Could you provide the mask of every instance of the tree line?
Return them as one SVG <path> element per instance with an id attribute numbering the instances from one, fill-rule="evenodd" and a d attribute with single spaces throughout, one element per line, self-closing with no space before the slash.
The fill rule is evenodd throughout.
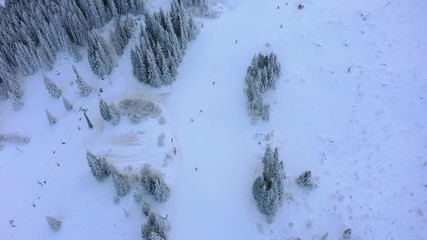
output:
<path id="1" fill-rule="evenodd" d="M 133 69 L 133 73 L 139 81 L 154 87 L 160 87 L 163 85 L 170 85 L 173 81 L 177 74 L 177 68 L 181 62 L 186 48 L 189 41 L 194 40 L 197 34 L 197 30 L 191 17 L 186 13 L 183 1 L 177 0 L 172 1 L 170 11 L 166 12 L 162 10 L 153 14 L 145 13 L 145 25 L 141 27 L 140 35 L 138 44 L 131 50 L 131 57 Z"/>
<path id="2" fill-rule="evenodd" d="M 123 17 L 129 15 L 144 16 L 145 23 L 141 29 L 139 43 L 133 50 L 131 54 L 134 74 L 139 81 L 157 87 L 172 83 L 172 79 L 177 75 L 177 68 L 182 59 L 183 52 L 189 41 L 195 38 L 197 31 L 192 19 L 185 9 L 191 7 L 206 7 L 206 1 L 184 0 L 173 0 L 170 11 L 166 13 L 162 10 L 153 14 L 149 13 L 144 4 L 144 0 L 66 0 L 6 0 L 4 6 L 0 6 L 0 72 L 0 100 L 12 99 L 18 111 L 22 104 L 23 92 L 19 76 L 26 76 L 34 74 L 37 70 L 52 70 L 58 52 L 65 51 L 77 62 L 83 59 L 79 49 L 87 48 L 89 64 L 93 72 L 102 78 L 110 74 L 114 65 L 108 49 L 107 41 L 97 34 L 96 30 L 104 26 L 111 20 L 115 21 L 114 29 L 109 36 L 117 56 L 121 56 L 134 31 L 134 23 L 132 18 Z"/>

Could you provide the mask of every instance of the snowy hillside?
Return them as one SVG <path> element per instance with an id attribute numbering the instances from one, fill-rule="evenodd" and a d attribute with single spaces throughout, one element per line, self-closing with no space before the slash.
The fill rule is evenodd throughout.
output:
<path id="1" fill-rule="evenodd" d="M 289 1 L 226 0 L 216 3 L 215 9 L 222 12 L 218 18 L 194 18 L 194 24 L 200 30 L 197 38 L 189 43 L 175 82 L 168 87 L 154 88 L 138 82 L 132 72 L 131 49 L 137 42 L 134 36 L 109 76 L 102 80 L 91 71 L 86 52 L 82 51 L 83 60 L 76 64 L 63 51 L 51 72 L 40 72 L 26 78 L 23 86 L 25 106 L 16 112 L 8 101 L 0 102 L 0 134 L 25 136 L 31 140 L 27 143 L 0 140 L 0 181 L 3 187 L 0 202 L 0 236 L 2 240 L 17 239 L 141 239 L 141 227 L 148 220 L 134 199 L 135 190 L 118 201 L 111 177 L 100 183 L 95 179 L 86 159 L 87 150 L 103 156 L 119 170 L 131 176 L 137 175 L 146 163 L 162 173 L 171 191 L 169 200 L 160 204 L 151 197 L 146 198 L 152 209 L 168 220 L 170 227 L 169 239 L 342 239 L 345 229 L 351 229 L 351 239 L 427 239 L 427 125 L 427 59 L 427 33 L 423 31 L 426 19 L 427 3 L 421 0 L 407 1 L 386 0 L 372 1 Z M 246 71 L 255 54 L 275 52 L 281 64 L 281 74 L 275 89 L 266 92 L 265 99 L 270 105 L 270 120 L 251 121 L 246 105 L 245 82 Z M 272 223 L 267 223 L 266 217 L 258 211 L 252 192 L 252 184 L 262 173 L 262 157 L 268 144 L 278 148 L 286 173 L 284 201 Z M 101 99 L 117 105 L 125 98 L 141 98 L 150 100 L 161 108 L 160 117 L 144 119 L 136 125 L 124 117 L 116 127 L 102 119 L 98 104 Z M 55 81 L 62 90 L 65 97 L 74 103 L 74 111 L 66 111 L 62 101 L 51 97 L 43 84 L 43 73 Z M 72 64 L 94 91 L 87 97 L 81 97 L 77 92 Z M 311 190 L 300 188 L 295 181 L 305 170 L 311 171 L 317 187 Z M 45 216 L 52 216 L 63 221 L 60 230 L 54 233 L 49 227 Z M 58 120 L 57 124 L 50 126 L 44 110 L 49 110 Z M 89 129 L 82 109 L 87 109 L 87 115 L 95 128 Z"/>

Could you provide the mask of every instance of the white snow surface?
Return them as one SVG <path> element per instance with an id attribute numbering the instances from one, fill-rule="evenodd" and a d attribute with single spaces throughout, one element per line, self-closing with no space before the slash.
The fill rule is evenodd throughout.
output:
<path id="1" fill-rule="evenodd" d="M 153 209 L 167 218 L 171 226 L 170 239 L 319 239 L 328 232 L 328 239 L 340 239 L 345 229 L 352 228 L 352 239 L 427 239 L 427 128 L 427 71 L 427 34 L 425 30 L 427 3 L 421 0 L 407 1 L 386 0 L 372 1 L 277 1 L 236 0 L 222 3 L 223 14 L 217 19 L 196 19 L 201 34 L 189 46 L 175 83 L 170 87 L 155 90 L 137 83 L 132 74 L 128 48 L 111 75 L 105 80 L 99 80 L 90 70 L 86 59 L 76 65 L 82 76 L 95 90 L 88 98 L 82 98 L 76 94 L 76 86 L 71 84 L 75 77 L 71 68 L 72 61 L 62 55 L 52 72 L 45 73 L 62 88 L 65 96 L 75 104 L 76 112 L 66 112 L 61 100 L 54 100 L 43 86 L 42 72 L 25 79 L 25 106 L 20 112 L 13 112 L 10 102 L 0 102 L 0 133 L 15 133 L 31 137 L 31 142 L 24 145 L 4 143 L 0 152 L 0 181 L 3 187 L 0 202 L 0 239 L 141 239 L 141 225 L 147 221 L 131 194 L 113 204 L 115 193 L 111 178 L 99 184 L 92 175 L 85 159 L 86 150 L 101 154 L 123 171 L 133 175 L 146 163 L 163 172 L 171 189 L 171 198 L 162 205 L 147 198 Z M 276 89 L 267 93 L 266 100 L 271 106 L 270 121 L 252 122 L 247 114 L 244 78 L 252 57 L 259 52 L 277 54 L 282 66 L 282 73 Z M 278 147 L 285 166 L 287 197 L 271 225 L 257 209 L 252 194 L 252 183 L 262 170 L 261 158 L 267 144 Z M 152 100 L 161 106 L 167 124 L 162 125 L 154 118 L 135 125 L 124 119 L 117 127 L 105 122 L 99 114 L 98 103 L 101 97 L 109 103 L 132 97 L 140 97 Z M 311 170 L 318 187 L 310 192 L 296 187 L 295 180 L 304 170 Z M 53 233 L 48 226 L 45 216 L 53 216 L 63 221 L 61 229 Z M 59 119 L 54 128 L 49 125 L 44 112 L 47 108 Z M 77 111 L 80 106 L 88 109 L 88 115 L 95 127 L 89 130 L 81 111 Z M 157 146 L 158 135 L 164 131 L 166 138 L 164 147 Z M 165 154 L 170 154 L 173 158 L 165 161 Z M 305 5 L 301 11 L 296 8 L 299 4 Z M 270 133 L 273 137 L 267 141 L 265 136 Z M 96 92 L 102 86 L 104 93 Z"/>

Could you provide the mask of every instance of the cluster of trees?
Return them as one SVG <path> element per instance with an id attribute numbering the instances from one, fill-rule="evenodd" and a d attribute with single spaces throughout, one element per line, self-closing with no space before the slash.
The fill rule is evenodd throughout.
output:
<path id="1" fill-rule="evenodd" d="M 88 52 L 92 69 L 102 77 L 109 74 L 112 65 L 109 56 L 104 54 L 105 47 L 93 29 L 102 27 L 113 18 L 118 19 L 124 15 L 130 14 L 139 15 L 145 11 L 144 0 L 94 0 L 90 1 L 82 0 L 6 0 L 4 6 L 0 6 L 0 51 L 0 100 L 5 100 L 10 97 L 15 102 L 22 98 L 23 92 L 17 76 L 18 72 L 24 75 L 30 75 L 41 69 L 50 70 L 53 66 L 58 51 L 67 51 L 77 62 L 82 59 L 77 47 L 90 47 Z M 129 32 L 121 30 L 123 26 L 119 23 L 112 39 L 115 45 L 123 47 L 122 41 L 129 37 Z"/>
<path id="2" fill-rule="evenodd" d="M 155 213 L 151 212 L 150 211 L 148 218 L 147 224 L 143 224 L 141 231 L 143 239 L 150 240 L 164 240 L 168 239 L 170 227 L 168 222 L 167 219 L 162 217 Z"/>
<path id="3" fill-rule="evenodd" d="M 119 110 L 117 108 L 114 103 L 112 103 L 109 105 L 102 99 L 101 98 L 99 105 L 101 116 L 105 121 L 109 121 L 114 125 L 118 125 L 121 119 L 121 114 Z"/>
<path id="4" fill-rule="evenodd" d="M 269 55 L 257 54 L 252 60 L 251 64 L 247 70 L 247 75 L 245 80 L 247 85 L 246 90 L 248 105 L 249 112 L 253 119 L 258 119 L 269 120 L 269 104 L 264 103 L 263 95 L 266 91 L 270 89 L 274 89 L 276 85 L 276 80 L 280 77 L 281 69 L 280 65 L 275 54 L 271 53 Z"/>
<path id="5" fill-rule="evenodd" d="M 103 181 L 112 175 L 113 183 L 118 197 L 124 197 L 130 192 L 131 188 L 131 182 L 128 176 L 121 173 L 117 170 L 114 166 L 107 162 L 106 157 L 98 156 L 87 150 L 86 155 L 87 161 L 93 175 L 99 182 Z"/>
<path id="6" fill-rule="evenodd" d="M 168 186 L 164 180 L 163 175 L 159 172 L 154 171 L 147 165 L 146 164 L 142 170 L 140 182 L 145 192 L 153 196 L 154 200 L 155 200 L 160 203 L 162 203 L 168 200 L 170 194 L 170 190 Z"/>
<path id="7" fill-rule="evenodd" d="M 126 18 L 126 19 L 122 21 L 120 20 L 116 20 L 115 26 L 115 30 L 114 31 L 110 33 L 110 37 L 115 50 L 118 56 L 121 56 L 131 37 L 134 30 L 134 21 L 130 18 Z"/>
<path id="8" fill-rule="evenodd" d="M 107 162 L 106 158 L 101 156 L 96 155 L 89 151 L 87 151 L 86 154 L 87 161 L 93 175 L 99 182 L 103 181 L 111 175 L 113 180 L 114 186 L 116 190 L 117 196 L 122 197 L 126 195 L 130 192 L 131 188 L 131 179 L 126 175 L 117 170 L 114 166 Z M 169 197 L 170 193 L 170 189 L 166 183 L 161 173 L 153 170 L 146 164 L 141 171 L 141 175 L 137 183 L 140 185 L 136 186 L 147 194 L 153 196 L 154 200 L 160 203 L 166 202 Z M 135 198 L 138 202 L 142 202 L 142 192 L 140 191 L 136 194 Z"/>
<path id="9" fill-rule="evenodd" d="M 141 29 L 139 43 L 131 50 L 131 57 L 133 68 L 133 73 L 139 81 L 154 87 L 160 87 L 164 85 L 170 85 L 177 74 L 177 68 L 181 62 L 185 50 L 189 41 L 195 39 L 197 33 L 197 29 L 194 24 L 192 19 L 187 13 L 184 3 L 189 1 L 173 0 L 171 6 L 170 11 L 165 13 L 163 10 L 153 14 L 145 13 L 145 24 Z"/>
<path id="10" fill-rule="evenodd" d="M 109 177 L 112 171 L 112 168 L 110 164 L 106 161 L 105 157 L 98 156 L 87 150 L 86 155 L 87 161 L 93 175 L 98 181 L 102 181 Z"/>
<path id="11" fill-rule="evenodd" d="M 125 99 L 120 101 L 119 103 L 119 107 L 122 111 L 124 115 L 127 115 L 130 120 L 134 123 L 138 123 L 143 119 L 147 117 L 154 117 L 152 118 L 158 117 L 161 113 L 161 108 L 157 105 L 151 101 L 137 98 L 138 99 Z"/>
<path id="12" fill-rule="evenodd" d="M 278 150 L 276 147 L 273 152 L 270 146 L 268 145 L 265 152 L 264 156 L 262 160 L 263 166 L 263 175 L 257 178 L 253 184 L 252 192 L 255 200 L 257 204 L 258 210 L 262 213 L 267 216 L 267 221 L 271 223 L 277 211 L 281 205 L 283 200 L 284 192 L 284 185 L 285 175 L 283 163 L 282 161 L 279 161 L 279 155 Z"/>

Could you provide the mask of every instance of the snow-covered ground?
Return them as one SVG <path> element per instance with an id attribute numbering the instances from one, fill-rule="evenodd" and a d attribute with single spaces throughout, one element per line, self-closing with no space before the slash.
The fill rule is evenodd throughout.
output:
<path id="1" fill-rule="evenodd" d="M 91 73 L 86 60 L 76 65 L 84 79 L 96 89 L 103 88 L 103 93 L 94 92 L 87 98 L 80 98 L 71 82 L 75 79 L 69 60 L 63 57 L 54 71 L 46 74 L 60 84 L 66 97 L 73 101 L 76 107 L 88 108 L 88 115 L 96 128 L 89 130 L 81 111 L 66 112 L 61 101 L 51 98 L 44 87 L 41 72 L 31 77 L 25 84 L 25 107 L 19 112 L 13 112 L 9 102 L 0 102 L 0 133 L 17 133 L 31 137 L 31 142 L 25 145 L 5 144 L 0 152 L 0 180 L 3 184 L 0 202 L 0 239 L 140 239 L 141 225 L 147 221 L 130 195 L 113 204 L 115 193 L 111 179 L 99 184 L 92 176 L 85 157 L 86 149 L 103 154 L 121 169 L 135 173 L 145 162 L 164 172 L 171 189 L 171 197 L 165 204 L 153 204 L 153 209 L 168 218 L 171 226 L 170 239 L 319 239 L 327 233 L 330 239 L 339 239 L 345 229 L 352 228 L 353 239 L 427 239 L 427 162 L 426 127 L 427 59 L 427 36 L 424 27 L 427 3 L 421 0 L 403 1 L 390 0 L 345 2 L 336 0 L 326 1 L 277 1 L 236 0 L 224 3 L 224 12 L 218 19 L 197 20 L 201 35 L 190 44 L 175 83 L 171 87 L 154 90 L 137 83 L 133 78 L 128 57 L 124 56 L 108 79 L 101 81 Z M 266 99 L 272 106 L 270 121 L 252 123 L 247 112 L 244 91 L 244 78 L 253 54 L 272 52 L 277 54 L 282 66 L 282 75 L 276 90 L 268 93 Z M 251 190 L 253 181 L 261 172 L 261 157 L 267 143 L 280 148 L 280 159 L 284 161 L 287 176 L 286 191 L 288 196 L 273 223 L 268 225 L 264 216 L 258 212 Z M 101 119 L 98 108 L 100 96 L 110 103 L 136 96 L 147 98 L 159 104 L 167 123 L 163 125 L 152 119 L 134 125 L 124 119 L 116 128 Z M 305 170 L 311 170 L 318 184 L 316 190 L 306 191 L 298 188 L 293 180 Z M 45 219 L 48 214 L 64 221 L 61 230 L 55 233 L 50 230 Z M 49 109 L 58 119 L 58 124 L 51 128 L 45 117 L 44 109 Z M 164 147 L 157 146 L 158 135 L 164 131 L 166 138 Z M 174 147 L 178 153 L 165 162 L 165 154 L 173 155 Z M 264 136 L 269 133 L 274 135 L 268 142 Z M 305 5 L 303 9 L 297 10 L 299 4 Z"/>

